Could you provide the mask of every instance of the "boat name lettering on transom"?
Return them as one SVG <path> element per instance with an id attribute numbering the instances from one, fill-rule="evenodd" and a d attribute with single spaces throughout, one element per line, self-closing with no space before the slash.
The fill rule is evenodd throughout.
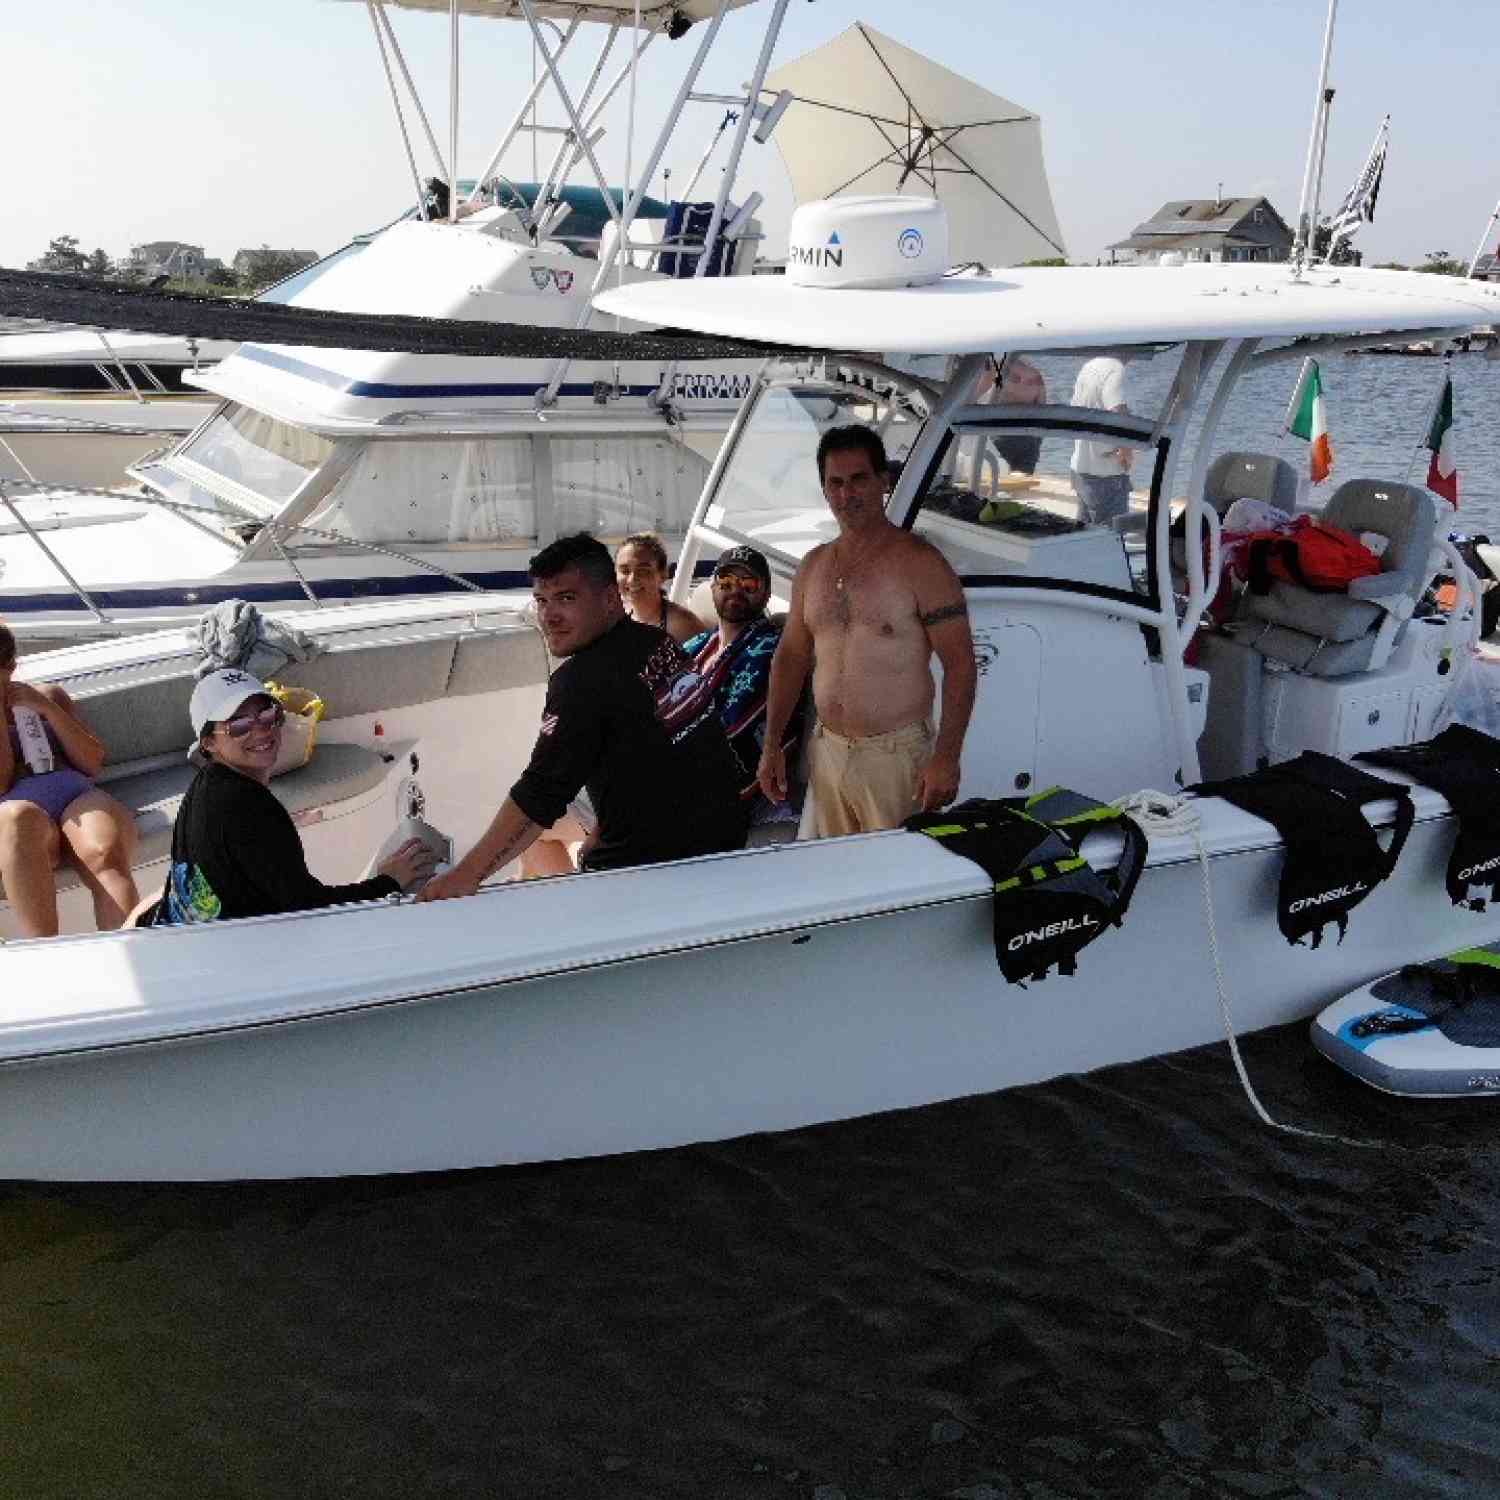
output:
<path id="1" fill-rule="evenodd" d="M 1467 880 L 1476 875 L 1490 871 L 1500 866 L 1500 856 L 1496 856 L 1481 862 L 1460 871 L 1457 878 L 1461 881 Z"/>
<path id="2" fill-rule="evenodd" d="M 1079 931 L 1099 926 L 1098 922 L 1091 918 L 1069 918 L 1049 924 L 1043 927 L 1020 934 L 1010 940 L 1007 945 L 1008 951 L 1015 951 L 1034 942 L 1047 940 L 1068 932 Z"/>
<path id="3" fill-rule="evenodd" d="M 1358 882 L 1349 885 L 1336 887 L 1318 894 L 1290 903 L 1289 912 L 1294 913 L 1354 895 L 1366 892 L 1369 888 L 1365 883 Z"/>

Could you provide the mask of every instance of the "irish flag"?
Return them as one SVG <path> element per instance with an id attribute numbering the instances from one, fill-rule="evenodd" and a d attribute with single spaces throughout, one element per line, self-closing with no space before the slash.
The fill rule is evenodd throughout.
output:
<path id="1" fill-rule="evenodd" d="M 1328 436 L 1325 404 L 1320 369 L 1316 360 L 1308 359 L 1304 363 L 1298 386 L 1293 398 L 1294 413 L 1289 424 L 1292 434 L 1310 443 L 1310 476 L 1313 484 L 1322 483 L 1329 475 L 1333 466 L 1333 455 Z"/>
<path id="2" fill-rule="evenodd" d="M 1459 475 L 1457 470 L 1453 432 L 1453 391 L 1451 377 L 1446 377 L 1424 445 L 1432 452 L 1426 483 L 1428 488 L 1445 499 L 1457 509 L 1459 502 Z"/>

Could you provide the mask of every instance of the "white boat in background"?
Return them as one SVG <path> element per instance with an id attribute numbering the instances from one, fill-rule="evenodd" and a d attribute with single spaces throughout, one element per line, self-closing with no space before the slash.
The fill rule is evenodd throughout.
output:
<path id="1" fill-rule="evenodd" d="M 702 361 L 472 357 L 246 343 L 183 381 L 215 398 L 187 437 L 132 464 L 122 493 L 78 493 L 0 479 L 0 609 L 27 650 L 193 619 L 205 605 L 235 597 L 277 609 L 460 587 L 503 589 L 524 584 L 524 560 L 554 535 L 587 527 L 609 538 L 649 529 L 680 540 L 718 445 L 753 378 L 756 359 Z M 757 194 L 738 204 L 729 197 L 747 143 L 770 135 L 774 112 L 755 103 L 789 0 L 770 0 L 753 75 L 712 201 L 669 205 L 667 219 L 646 216 L 647 189 L 694 93 L 725 14 L 748 0 L 706 0 L 643 6 L 639 47 L 631 46 L 634 4 L 521 0 L 518 10 L 546 63 L 534 89 L 520 101 L 469 193 L 452 195 L 445 217 L 428 216 L 426 187 L 410 158 L 424 217 L 406 219 L 287 281 L 267 299 L 295 308 L 582 330 L 592 318 L 590 295 L 609 283 L 701 277 L 747 279 L 758 242 Z M 595 155 L 603 111 L 662 36 L 687 34 L 688 66 L 630 192 L 608 186 Z M 529 195 L 516 193 L 495 168 L 546 91 L 563 107 L 564 125 L 540 128 L 556 147 L 548 173 Z M 408 122 L 394 80 L 409 77 L 383 5 L 371 10 L 403 132 Z M 564 79 L 559 60 L 591 30 L 601 39 L 581 85 Z M 604 227 L 580 227 L 578 172 L 591 173 Z M 456 123 L 444 158 L 413 90 L 411 97 L 445 183 L 457 150 Z M 502 16 L 487 0 L 462 0 L 463 16 Z M 421 0 L 388 0 L 401 8 L 433 9 Z M 204 333 L 218 332 L 208 305 Z"/>
<path id="2" fill-rule="evenodd" d="M 1416 787 L 1414 826 L 1393 872 L 1353 913 L 1347 942 L 1291 948 L 1277 932 L 1274 897 L 1284 850 L 1271 826 L 1214 797 L 1191 802 L 1154 830 L 1130 912 L 1081 954 L 1075 978 L 1008 986 L 995 966 L 991 876 L 921 835 L 900 831 L 780 845 L 632 870 L 521 884 L 499 879 L 465 902 L 367 906 L 163 931 L 83 933 L 78 892 L 66 897 L 70 934 L 0 947 L 0 1178 L 208 1179 L 418 1171 L 651 1149 L 918 1105 L 1209 1042 L 1223 1033 L 1222 1002 L 1240 1032 L 1305 1016 L 1373 975 L 1500 936 L 1500 916 L 1450 905 L 1442 875 L 1455 824 L 1443 798 Z M 1454 698 L 1478 619 L 1474 578 L 1441 539 L 1413 560 L 1414 574 L 1453 573 L 1461 600 L 1448 616 L 1412 619 L 1392 594 L 1359 644 L 1367 665 L 1332 675 L 1271 661 L 1250 637 L 1222 636 L 1196 669 L 1182 659 L 1221 564 L 1216 514 L 1204 498 L 1220 415 L 1240 375 L 1259 364 L 1402 337 L 1443 336 L 1495 318 L 1496 292 L 1421 275 L 1235 266 L 1140 271 L 1126 303 L 1107 267 L 943 276 L 937 209 L 907 198 L 886 206 L 835 204 L 813 228 L 837 227 L 877 287 L 816 285 L 816 274 L 609 292 L 604 310 L 668 325 L 721 332 L 748 322 L 789 351 L 761 371 L 696 508 L 684 553 L 689 562 L 748 541 L 770 555 L 779 604 L 805 551 L 832 532 L 812 461 L 819 434 L 835 421 L 873 424 L 903 462 L 889 514 L 938 546 L 963 578 L 981 670 L 960 794 L 993 798 L 1059 783 L 1103 799 L 1317 750 L 1336 755 L 1429 736 Z M 329 651 L 283 675 L 317 690 L 330 707 L 315 761 L 274 784 L 301 824 L 316 872 L 349 880 L 421 786 L 429 820 L 470 841 L 530 751 L 549 662 L 525 620 L 455 597 L 365 604 L 289 617 Z M 143 890 L 161 881 L 171 814 L 188 778 L 180 751 L 195 656 L 175 632 L 81 646 L 23 663 L 27 674 L 64 684 L 113 750 L 106 783 L 140 813 Z M 1020 431 L 1066 447 L 1079 435 L 1137 446 L 1151 475 L 1146 576 L 1134 581 L 1119 533 L 1020 508 L 957 505 L 942 460 L 952 445 Z M 975 404 L 977 381 L 989 353 L 1118 347 L 1177 360 L 1177 379 L 1158 414 Z M 958 357 L 943 389 L 841 351 L 874 331 L 891 351 Z M 1185 608 L 1170 592 L 1173 495 L 1181 493 L 1188 550 Z M 917 221 L 925 244 L 905 286 L 883 286 Z M 1119 837 L 1105 832 L 1083 846 L 1097 869 L 1118 859 Z M 1190 416 L 1206 401 L 1199 444 L 1185 453 Z M 1394 803 L 1368 809 L 1377 829 L 1390 825 Z M 1392 484 L 1410 517 L 1424 497 Z"/>

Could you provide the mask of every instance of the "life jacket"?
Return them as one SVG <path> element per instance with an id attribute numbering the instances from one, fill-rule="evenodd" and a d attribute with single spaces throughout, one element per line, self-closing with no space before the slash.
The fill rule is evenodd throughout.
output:
<path id="1" fill-rule="evenodd" d="M 1352 911 L 1394 868 L 1415 817 L 1409 788 L 1373 776 L 1331 756 L 1309 751 L 1293 760 L 1230 780 L 1202 783 L 1190 789 L 1198 796 L 1218 796 L 1274 825 L 1287 851 L 1278 890 L 1277 924 L 1289 943 L 1296 945 L 1310 934 L 1312 949 L 1319 946 L 1325 925 L 1336 920 L 1341 943 Z M 1394 798 L 1397 816 L 1389 850 L 1384 850 L 1361 810 L 1366 803 Z"/>
<path id="2" fill-rule="evenodd" d="M 1119 809 L 1061 788 L 1052 788 L 1027 798 L 968 801 L 945 811 L 914 815 L 901 826 L 934 839 L 951 852 L 976 862 L 993 881 L 993 938 L 997 963 L 1009 983 L 1044 978 L 1054 965 L 1063 976 L 1075 974 L 1077 953 L 1110 925 L 1121 925 L 1145 861 L 1147 842 L 1143 829 Z M 1088 833 L 1108 828 L 1119 830 L 1126 843 L 1115 871 L 1096 872 L 1078 852 Z"/>
<path id="3" fill-rule="evenodd" d="M 1249 587 L 1253 594 L 1265 595 L 1274 579 L 1291 582 L 1315 592 L 1345 592 L 1352 580 L 1381 573 L 1381 560 L 1352 533 L 1309 517 L 1299 517 L 1285 530 L 1251 534 L 1246 544 Z"/>
<path id="4" fill-rule="evenodd" d="M 1455 724 L 1427 742 L 1362 753 L 1356 758 L 1401 771 L 1444 796 L 1457 818 L 1458 828 L 1446 871 L 1446 889 L 1453 904 L 1483 912 L 1488 900 L 1500 899 L 1500 754 L 1500 741 L 1468 726 Z"/>

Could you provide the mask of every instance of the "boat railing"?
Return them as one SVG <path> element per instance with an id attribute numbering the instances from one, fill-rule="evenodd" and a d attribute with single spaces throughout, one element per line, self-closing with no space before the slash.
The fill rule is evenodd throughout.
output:
<path id="1" fill-rule="evenodd" d="M 299 522 L 222 517 L 229 524 L 221 530 L 204 523 L 204 508 L 166 499 L 158 494 L 123 495 L 113 490 L 19 482 L 0 478 L 0 505 L 45 556 L 100 625 L 121 628 L 125 623 L 106 611 L 42 538 L 44 528 L 33 524 L 20 509 L 11 491 L 35 489 L 50 497 L 113 499 L 169 512 L 223 543 L 231 540 L 228 531 L 241 546 L 265 534 L 290 575 L 312 606 L 320 609 L 330 602 L 318 595 L 315 585 L 285 544 L 295 536 L 378 555 L 448 580 L 456 591 L 485 595 L 491 591 L 469 578 L 415 553 Z"/>

